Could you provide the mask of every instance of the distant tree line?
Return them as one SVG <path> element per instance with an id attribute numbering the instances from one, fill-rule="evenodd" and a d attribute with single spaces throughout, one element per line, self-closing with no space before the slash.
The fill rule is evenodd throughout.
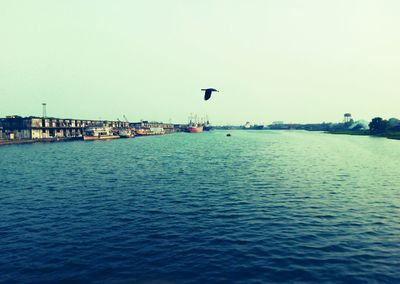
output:
<path id="1" fill-rule="evenodd" d="M 369 124 L 369 131 L 371 135 L 380 136 L 384 136 L 388 134 L 391 135 L 391 134 L 400 133 L 400 120 L 395 118 L 392 118 L 388 120 L 386 120 L 380 117 L 374 117 Z"/>
<path id="2" fill-rule="evenodd" d="M 393 118 L 386 120 L 380 117 L 375 117 L 369 122 L 361 120 L 355 122 L 352 118 L 348 121 L 340 123 L 329 123 L 305 124 L 277 124 L 271 125 L 267 128 L 278 130 L 293 129 L 313 131 L 324 131 L 336 134 L 366 135 L 381 136 L 390 138 L 395 139 L 400 139 L 400 119 Z"/>

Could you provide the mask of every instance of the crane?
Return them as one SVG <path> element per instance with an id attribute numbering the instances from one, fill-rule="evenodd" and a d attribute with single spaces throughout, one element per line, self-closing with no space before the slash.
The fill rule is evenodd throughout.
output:
<path id="1" fill-rule="evenodd" d="M 124 114 L 123 117 L 125 121 L 126 122 L 128 127 L 129 127 L 129 122 L 126 116 Z"/>
<path id="2" fill-rule="evenodd" d="M 133 132 L 130 126 L 130 124 L 126 116 L 124 114 L 123 117 L 124 121 L 125 119 L 126 125 L 121 131 L 122 135 L 120 134 L 121 137 L 132 137 L 134 133 Z"/>

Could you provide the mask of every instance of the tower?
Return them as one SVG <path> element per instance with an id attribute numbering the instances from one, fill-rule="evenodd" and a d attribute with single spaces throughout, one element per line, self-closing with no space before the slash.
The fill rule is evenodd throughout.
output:
<path id="1" fill-rule="evenodd" d="M 351 121 L 352 119 L 352 117 L 350 113 L 345 113 L 344 116 L 344 123 L 347 123 Z"/>
<path id="2" fill-rule="evenodd" d="M 45 118 L 47 117 L 46 105 L 48 105 L 46 103 L 42 103 L 42 117 Z"/>

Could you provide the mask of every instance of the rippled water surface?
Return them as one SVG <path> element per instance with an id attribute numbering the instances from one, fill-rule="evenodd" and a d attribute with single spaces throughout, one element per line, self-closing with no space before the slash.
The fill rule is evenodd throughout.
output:
<path id="1" fill-rule="evenodd" d="M 226 132 L 217 131 L 192 135 L 184 133 L 124 140 L 0 146 L 0 283 L 31 282 L 172 283 L 233 283 L 297 282 L 400 283 L 400 141 L 366 137 L 339 136 L 319 133 L 258 131 L 232 131 L 232 137 L 226 137 Z"/>

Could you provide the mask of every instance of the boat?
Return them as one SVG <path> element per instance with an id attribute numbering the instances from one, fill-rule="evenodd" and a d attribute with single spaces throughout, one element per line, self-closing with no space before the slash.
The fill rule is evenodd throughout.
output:
<path id="1" fill-rule="evenodd" d="M 83 140 L 88 141 L 95 140 L 99 140 L 116 139 L 121 137 L 118 135 L 113 134 L 112 129 L 111 127 L 103 126 L 91 126 L 84 129 Z"/>
<path id="2" fill-rule="evenodd" d="M 208 131 L 212 130 L 212 127 L 209 121 L 207 120 L 205 124 L 203 125 L 203 129 L 204 131 Z"/>
<path id="3" fill-rule="evenodd" d="M 129 138 L 134 137 L 134 134 L 130 128 L 119 128 L 118 131 L 118 135 L 122 138 Z"/>
<path id="4" fill-rule="evenodd" d="M 253 125 L 249 124 L 251 123 L 247 121 L 245 125 L 241 126 L 242 129 L 249 130 L 262 130 L 264 127 L 265 126 L 261 124 L 259 125 L 255 124 Z"/>
<path id="5" fill-rule="evenodd" d="M 250 129 L 251 127 L 251 125 L 249 121 L 247 121 L 245 125 L 242 127 L 245 129 Z"/>
<path id="6" fill-rule="evenodd" d="M 130 123 L 126 116 L 124 114 L 123 117 L 125 121 L 126 125 L 122 127 L 118 128 L 118 135 L 122 138 L 130 138 L 135 136 L 133 129 L 130 127 Z"/>
<path id="7" fill-rule="evenodd" d="M 196 114 L 194 117 L 192 113 L 190 117 L 189 116 L 189 121 L 187 129 L 187 132 L 192 133 L 198 133 L 203 132 L 204 128 L 204 123 L 200 123 Z"/>
<path id="8" fill-rule="evenodd" d="M 189 123 L 188 129 L 187 127 L 188 132 L 193 133 L 198 133 L 203 132 L 203 125 L 199 123 L 191 123 L 190 125 Z"/>
<path id="9" fill-rule="evenodd" d="M 161 135 L 165 134 L 165 132 L 164 128 L 160 127 L 151 127 L 149 128 L 143 128 L 137 129 L 135 130 L 136 134 L 136 135 L 141 136 L 157 135 Z"/>

